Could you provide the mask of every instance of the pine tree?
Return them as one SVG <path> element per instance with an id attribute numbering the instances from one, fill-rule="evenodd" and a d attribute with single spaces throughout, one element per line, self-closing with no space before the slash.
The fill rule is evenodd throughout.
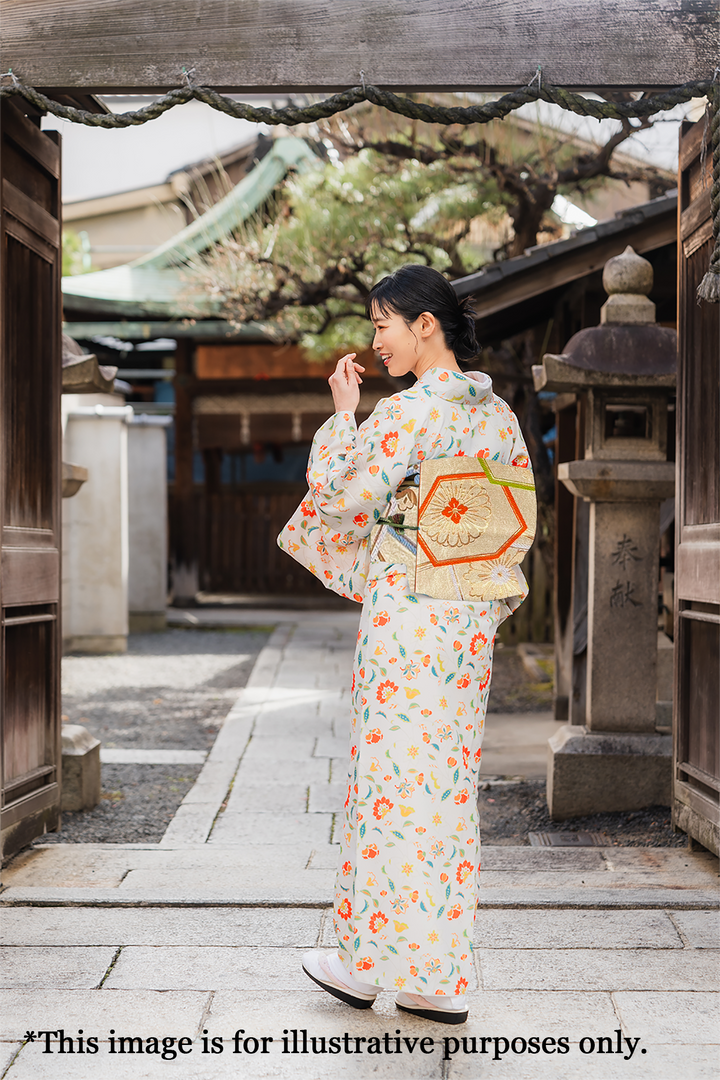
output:
<path id="1" fill-rule="evenodd" d="M 288 176 L 261 214 L 196 260 L 187 270 L 188 291 L 212 296 L 220 301 L 221 313 L 233 323 L 261 322 L 276 337 L 299 341 L 310 354 L 321 357 L 368 341 L 363 302 L 374 282 L 405 262 L 424 262 L 454 278 L 474 272 L 491 261 L 515 256 L 537 243 L 563 235 L 561 223 L 551 208 L 557 194 L 575 198 L 608 183 L 647 182 L 652 197 L 674 185 L 674 177 L 626 159 L 617 167 L 612 157 L 619 146 L 649 121 L 622 124 L 604 144 L 595 146 L 516 118 L 479 128 L 434 128 L 364 106 L 326 122 L 312 136 L 320 155 L 317 170 Z"/>

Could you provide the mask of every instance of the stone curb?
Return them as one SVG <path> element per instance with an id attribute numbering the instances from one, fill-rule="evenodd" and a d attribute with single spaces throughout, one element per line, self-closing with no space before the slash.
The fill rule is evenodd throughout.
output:
<path id="1" fill-rule="evenodd" d="M 203 765 L 208 755 L 206 751 L 156 748 L 149 749 L 105 748 L 100 747 L 100 764 L 137 764 L 160 765 L 191 764 Z"/>
<path id="2" fill-rule="evenodd" d="M 116 888 L 101 889 L 45 888 L 8 888 L 0 896 L 0 906 L 97 907 L 222 907 L 332 908 L 330 895 L 325 899 L 313 899 L 306 896 L 280 895 L 229 897 L 207 891 L 189 892 L 184 896 L 164 895 L 162 891 L 122 892 Z M 479 898 L 478 909 L 518 909 L 561 910 L 584 909 L 628 910 L 720 910 L 720 896 L 716 890 L 639 889 L 565 890 L 558 896 L 559 889 L 492 889 L 493 895 Z"/>
<path id="3" fill-rule="evenodd" d="M 162 848 L 206 843 L 216 818 L 228 794 L 242 755 L 248 743 L 256 717 L 277 675 L 285 649 L 294 629 L 293 624 L 288 623 L 277 627 L 260 653 L 245 687 L 228 713 L 204 765 L 191 789 L 185 797 L 169 825 L 159 845 Z"/>

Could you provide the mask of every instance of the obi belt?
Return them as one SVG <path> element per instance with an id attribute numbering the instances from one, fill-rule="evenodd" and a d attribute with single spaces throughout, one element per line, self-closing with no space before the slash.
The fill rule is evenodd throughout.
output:
<path id="1" fill-rule="evenodd" d="M 536 495 L 532 470 L 485 459 L 460 456 L 427 460 L 407 476 L 389 504 L 386 516 L 378 519 L 370 536 L 370 561 L 405 563 L 412 592 L 444 600 L 487 601 L 502 599 L 524 593 L 526 587 L 519 566 L 533 542 L 536 529 Z"/>

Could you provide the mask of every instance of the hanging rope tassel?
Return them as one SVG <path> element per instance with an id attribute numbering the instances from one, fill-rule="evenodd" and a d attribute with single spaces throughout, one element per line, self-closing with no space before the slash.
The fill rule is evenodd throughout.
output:
<path id="1" fill-rule="evenodd" d="M 710 99 L 712 104 L 711 139 L 713 162 L 713 181 L 711 191 L 711 212 L 713 223 L 714 246 L 710 259 L 710 265 L 697 290 L 697 302 L 720 303 L 720 72 L 716 70 L 713 90 Z"/>

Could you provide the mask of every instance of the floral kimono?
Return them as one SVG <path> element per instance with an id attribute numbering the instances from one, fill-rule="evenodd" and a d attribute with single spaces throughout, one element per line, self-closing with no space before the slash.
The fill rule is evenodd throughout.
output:
<path id="1" fill-rule="evenodd" d="M 524 600 L 528 586 L 516 568 L 518 595 L 507 597 L 506 567 L 498 565 L 497 599 L 448 601 L 413 592 L 404 563 L 382 561 L 382 545 L 369 544 L 375 522 L 398 520 L 398 488 L 427 458 L 468 457 L 529 468 L 527 449 L 512 410 L 494 394 L 488 375 L 432 369 L 410 389 L 383 400 L 359 428 L 352 413 L 336 412 L 316 433 L 308 466 L 309 493 L 278 539 L 278 544 L 336 592 L 363 603 L 353 674 L 351 758 L 335 901 L 335 926 L 346 969 L 363 981 L 425 995 L 460 995 L 475 984 L 472 941 L 480 858 L 477 813 L 477 782 L 496 627 Z M 491 579 L 482 593 L 493 596 Z"/>

